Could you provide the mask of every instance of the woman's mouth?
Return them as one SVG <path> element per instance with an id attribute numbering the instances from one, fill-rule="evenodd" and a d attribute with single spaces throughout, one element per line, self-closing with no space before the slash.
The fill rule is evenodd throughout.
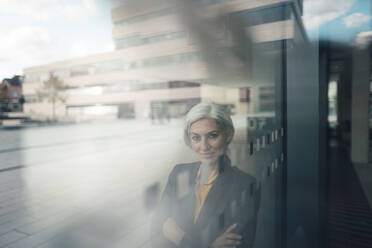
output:
<path id="1" fill-rule="evenodd" d="M 214 153 L 210 152 L 208 153 L 200 153 L 201 156 L 210 156 Z"/>

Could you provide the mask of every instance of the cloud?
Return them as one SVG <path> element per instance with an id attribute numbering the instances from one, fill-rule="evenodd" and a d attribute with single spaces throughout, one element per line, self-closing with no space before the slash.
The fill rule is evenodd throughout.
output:
<path id="1" fill-rule="evenodd" d="M 40 64 L 44 64 L 48 61 L 52 61 L 63 56 L 63 51 L 59 50 L 56 41 L 46 29 L 38 26 L 25 26 L 14 30 L 5 36 L 0 41 L 0 52 L 1 56 L 0 61 L 0 79 L 4 77 L 10 77 L 14 74 L 23 74 L 23 67 L 32 66 Z"/>
<path id="2" fill-rule="evenodd" d="M 83 0 L 82 4 L 68 5 L 64 6 L 63 13 L 66 17 L 68 17 L 72 19 L 80 18 L 85 15 L 93 15 L 97 13 L 98 11 L 98 9 L 94 0 Z"/>
<path id="3" fill-rule="evenodd" d="M 343 21 L 346 27 L 351 28 L 357 27 L 366 22 L 372 19 L 372 16 L 370 16 L 360 13 L 354 13 L 348 16 L 343 18 Z"/>
<path id="4" fill-rule="evenodd" d="M 114 47 L 113 43 L 111 43 L 104 45 L 92 43 L 89 43 L 81 41 L 77 42 L 71 46 L 67 54 L 66 53 L 67 58 L 74 58 L 86 56 L 93 55 L 101 53 L 114 51 Z"/>
<path id="5" fill-rule="evenodd" d="M 23 70 L 28 67 L 42 65 L 53 62 L 85 56 L 114 50 L 112 43 L 104 44 L 80 41 L 70 47 L 66 47 L 58 41 L 58 37 L 54 37 L 46 28 L 39 26 L 24 26 L 14 30 L 0 40 L 0 80 L 5 77 L 11 77 L 15 74 L 23 74 Z"/>
<path id="6" fill-rule="evenodd" d="M 67 3 L 63 0 L 2 0 L 0 3 L 0 13 L 14 14 L 33 18 L 37 20 L 49 20 L 58 17 L 62 16 L 68 18 L 80 18 L 86 16 L 90 16 L 96 14 L 98 9 L 95 0 L 81 0 L 80 3 L 75 4 Z"/>
<path id="7" fill-rule="evenodd" d="M 304 0 L 304 14 L 303 18 L 306 29 L 315 29 L 325 23 L 335 19 L 345 14 L 352 6 L 356 0 L 338 0 L 337 3 L 333 1 L 315 0 Z"/>
<path id="8" fill-rule="evenodd" d="M 360 32 L 356 37 L 354 41 L 354 44 L 359 47 L 362 48 L 367 47 L 372 41 L 372 31 L 368 31 L 364 32 Z"/>
<path id="9" fill-rule="evenodd" d="M 101 7 L 105 7 L 101 1 L 107 0 L 76 0 L 72 1 L 60 0 L 0 0 L 0 15 L 4 16 L 3 20 L 7 17 L 13 20 L 19 18 L 19 22 L 14 23 L 10 29 L 6 28 L 5 35 L 0 40 L 0 80 L 5 77 L 10 77 L 15 74 L 23 74 L 24 68 L 42 65 L 54 62 L 111 50 L 106 40 L 99 39 L 91 40 L 92 32 L 94 37 L 98 35 L 97 31 L 94 26 L 84 24 L 84 34 L 81 28 L 75 29 L 75 27 L 81 23 L 81 19 L 85 17 L 91 17 L 89 20 L 96 24 L 101 18 L 102 9 L 96 5 L 101 3 Z M 67 18 L 74 19 L 59 30 L 60 26 L 53 26 L 55 22 L 58 24 L 63 23 Z M 74 40 L 80 43 L 74 46 L 73 45 Z M 74 25 L 73 29 L 70 25 Z"/>
<path id="10" fill-rule="evenodd" d="M 91 55 L 97 53 L 97 49 L 96 51 L 90 44 L 86 44 L 85 42 L 78 42 L 74 44 L 69 48 L 68 56 L 72 58 L 80 57 L 85 56 Z"/>

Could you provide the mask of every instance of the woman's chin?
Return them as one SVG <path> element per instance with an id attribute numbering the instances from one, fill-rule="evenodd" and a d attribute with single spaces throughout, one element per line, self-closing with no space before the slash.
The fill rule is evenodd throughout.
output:
<path id="1" fill-rule="evenodd" d="M 209 165 L 213 165 L 217 163 L 217 159 L 213 158 L 199 158 L 201 163 L 204 164 Z"/>

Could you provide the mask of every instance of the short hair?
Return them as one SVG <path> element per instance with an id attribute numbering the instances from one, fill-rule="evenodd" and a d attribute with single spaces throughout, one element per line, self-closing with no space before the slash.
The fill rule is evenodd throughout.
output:
<path id="1" fill-rule="evenodd" d="M 210 102 L 202 102 L 192 107 L 189 111 L 186 116 L 184 130 L 184 140 L 187 146 L 191 147 L 190 138 L 189 134 L 191 125 L 196 122 L 202 119 L 209 118 L 214 119 L 219 127 L 224 133 L 227 138 L 227 146 L 231 141 L 235 132 L 232 120 L 225 106 L 217 104 Z"/>

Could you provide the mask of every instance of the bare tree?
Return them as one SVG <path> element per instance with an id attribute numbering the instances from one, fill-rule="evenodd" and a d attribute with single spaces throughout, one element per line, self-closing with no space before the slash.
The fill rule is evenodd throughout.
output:
<path id="1" fill-rule="evenodd" d="M 36 93 L 39 100 L 44 100 L 45 98 L 48 102 L 52 103 L 52 112 L 53 120 L 56 120 L 55 115 L 56 102 L 60 102 L 64 103 L 66 101 L 67 97 L 64 91 L 67 87 L 62 80 L 50 73 L 49 79 L 48 79 L 42 83 L 44 84 L 38 89 Z"/>

